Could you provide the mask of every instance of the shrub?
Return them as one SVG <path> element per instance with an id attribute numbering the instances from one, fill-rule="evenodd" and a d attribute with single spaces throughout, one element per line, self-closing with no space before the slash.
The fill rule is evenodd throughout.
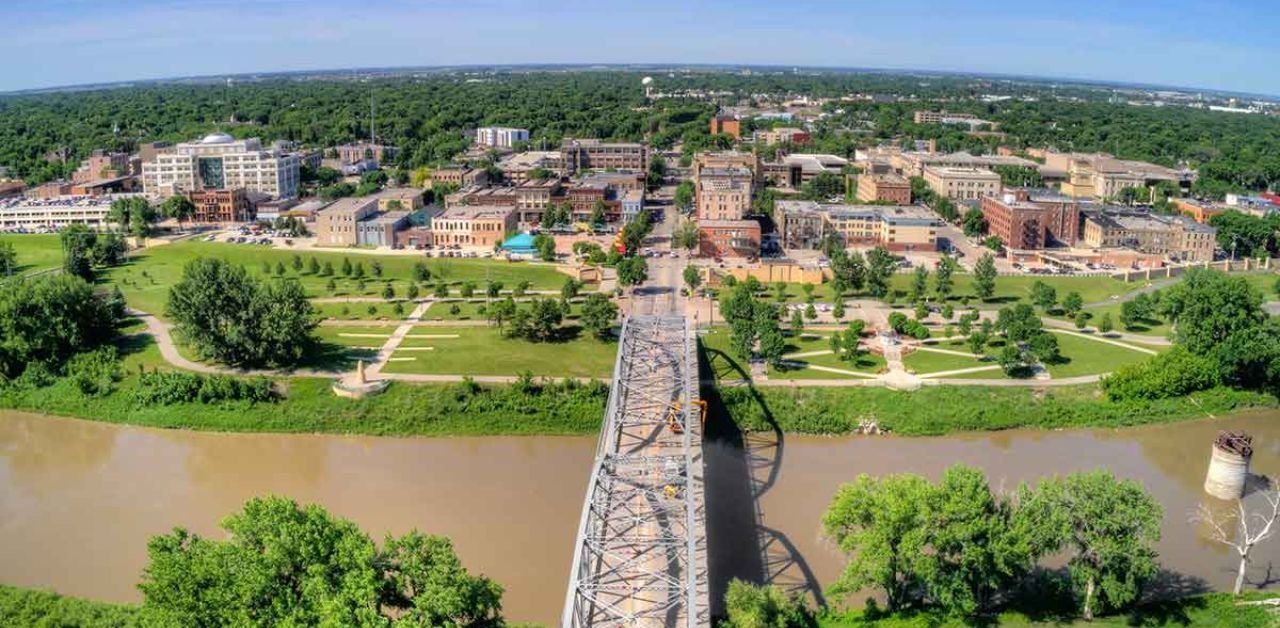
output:
<path id="1" fill-rule="evenodd" d="M 1113 374 L 1103 379 L 1102 386 L 1108 397 L 1113 401 L 1150 400 L 1177 397 L 1216 386 L 1220 381 L 1218 365 L 1212 358 L 1195 355 L 1180 346 L 1144 362 L 1119 367 Z"/>
<path id="2" fill-rule="evenodd" d="M 279 399 L 270 380 L 264 377 L 244 379 L 227 376 L 172 372 L 152 372 L 141 375 L 141 387 L 135 392 L 135 400 L 144 405 L 167 405 L 196 402 L 208 404 L 224 401 L 273 402 Z"/>
<path id="3" fill-rule="evenodd" d="M 112 346 L 105 346 L 91 351 L 78 354 L 67 363 L 66 374 L 81 393 L 90 396 L 102 396 L 111 392 L 122 375 L 117 350 Z"/>

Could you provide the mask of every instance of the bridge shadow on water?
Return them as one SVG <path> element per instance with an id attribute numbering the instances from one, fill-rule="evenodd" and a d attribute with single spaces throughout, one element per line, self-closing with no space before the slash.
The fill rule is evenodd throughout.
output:
<path id="1" fill-rule="evenodd" d="M 704 482 L 711 605 L 713 616 L 724 616 L 724 596 L 730 581 L 736 579 L 778 586 L 788 592 L 804 596 L 815 606 L 826 606 L 821 587 L 805 559 L 785 534 L 766 526 L 760 500 L 777 482 L 785 449 L 785 436 L 774 419 L 764 399 L 753 387 L 743 384 L 748 395 L 772 429 L 764 431 L 743 430 L 730 413 L 716 387 L 706 384 L 726 375 L 723 366 L 734 362 L 719 351 L 708 350 L 700 344 L 698 349 L 702 399 L 708 403 L 704 436 Z M 734 365 L 735 375 L 745 380 L 747 375 Z"/>

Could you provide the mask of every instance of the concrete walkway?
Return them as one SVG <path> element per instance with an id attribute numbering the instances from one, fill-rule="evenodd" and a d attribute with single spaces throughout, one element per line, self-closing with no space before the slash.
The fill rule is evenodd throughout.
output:
<path id="1" fill-rule="evenodd" d="M 1113 331 L 1108 333 L 1106 337 L 1119 339 L 1143 344 L 1159 346 L 1172 346 L 1172 341 L 1165 337 L 1144 335 Z M 1083 334 L 1073 323 L 1043 316 L 1044 326 L 1053 330 L 1063 330 L 1079 334 Z M 1094 328 L 1085 328 L 1093 331 L 1092 335 L 1084 334 L 1090 338 L 1101 336 L 1101 332 Z"/>
<path id="2" fill-rule="evenodd" d="M 1051 332 L 1079 337 L 1132 350 L 1154 356 L 1158 354 L 1157 351 L 1124 343 L 1104 337 L 1098 334 L 1088 334 L 1061 329 L 1050 329 Z"/>
<path id="3" fill-rule="evenodd" d="M 418 321 L 431 305 L 431 302 L 424 302 L 417 305 L 409 315 L 404 323 L 397 327 L 383 345 L 372 362 L 366 367 L 365 372 L 368 377 L 376 378 L 380 373 L 382 368 L 389 360 L 394 352 L 413 328 L 414 323 Z"/>
<path id="4" fill-rule="evenodd" d="M 974 367 L 950 370 L 918 375 L 922 379 L 929 379 L 944 378 L 948 376 L 966 374 L 978 372 L 982 372 L 1001 369 L 1001 365 L 987 365 L 983 366 Z"/>
<path id="5" fill-rule="evenodd" d="M 945 349 L 941 349 L 929 346 L 920 345 L 915 347 L 915 350 L 920 351 L 956 356 L 976 359 L 975 355 L 971 353 Z"/>

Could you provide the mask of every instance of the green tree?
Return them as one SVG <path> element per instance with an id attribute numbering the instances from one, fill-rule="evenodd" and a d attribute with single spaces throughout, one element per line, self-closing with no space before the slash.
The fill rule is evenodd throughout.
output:
<path id="1" fill-rule="evenodd" d="M 922 265 L 914 269 L 909 300 L 914 303 L 918 303 L 923 300 L 927 292 L 929 271 Z"/>
<path id="2" fill-rule="evenodd" d="M 843 298 L 836 300 L 832 307 L 832 313 L 833 317 L 837 322 L 843 319 L 846 314 Z"/>
<path id="3" fill-rule="evenodd" d="M 353 271 L 353 267 L 348 257 L 344 257 L 342 261 L 341 268 L 341 275 L 344 277 L 348 277 L 352 275 Z"/>
<path id="4" fill-rule="evenodd" d="M 425 262 L 419 261 L 414 263 L 412 272 L 414 282 L 419 283 L 425 283 L 431 279 L 431 273 Z"/>
<path id="5" fill-rule="evenodd" d="M 529 309 L 519 309 L 511 319 L 511 326 L 507 333 L 513 336 L 535 342 L 544 342 L 553 340 L 558 336 L 563 318 L 563 312 L 558 301 L 551 299 L 535 299 L 530 304 Z"/>
<path id="6" fill-rule="evenodd" d="M 987 222 L 981 210 L 977 208 L 972 208 L 965 213 L 962 224 L 962 230 L 965 236 L 972 238 L 976 238 L 983 235 L 987 232 L 988 226 Z"/>
<path id="7" fill-rule="evenodd" d="M 791 315 L 789 324 L 791 332 L 793 336 L 798 336 L 804 331 L 804 316 L 800 310 L 794 310 Z"/>
<path id="8" fill-rule="evenodd" d="M 193 346 L 199 356 L 236 366 L 286 366 L 298 364 L 315 346 L 314 330 L 318 322 L 315 310 L 297 280 L 262 282 L 248 275 L 243 268 L 215 258 L 197 258 L 184 266 L 182 278 L 169 289 L 166 315 L 174 321 L 178 334 Z"/>
<path id="9" fill-rule="evenodd" d="M 160 211 L 163 216 L 173 219 L 177 222 L 180 228 L 183 222 L 191 218 L 195 213 L 197 209 L 193 202 L 184 195 L 180 194 L 176 194 L 166 199 L 160 207 Z"/>
<path id="10" fill-rule="evenodd" d="M 449 297 L 449 289 L 448 284 L 442 281 L 437 281 L 434 287 L 434 296 L 441 299 Z"/>
<path id="11" fill-rule="evenodd" d="M 935 288 L 939 299 L 944 302 L 949 299 L 954 289 L 954 282 L 953 275 L 958 265 L 955 259 L 949 255 L 944 254 L 939 262 L 935 276 Z"/>
<path id="12" fill-rule="evenodd" d="M 645 259 L 640 257 L 629 257 L 623 259 L 618 263 L 616 268 L 618 283 L 624 287 L 633 287 L 642 284 L 647 278 L 648 267 Z"/>
<path id="13" fill-rule="evenodd" d="M 572 277 L 567 277 L 561 287 L 561 299 L 566 302 L 567 302 L 578 296 L 583 284 Z"/>
<path id="14" fill-rule="evenodd" d="M 1090 621 L 1098 608 L 1120 609 L 1136 601 L 1144 583 L 1150 580 L 1158 570 L 1154 545 L 1159 541 L 1162 507 L 1138 483 L 1128 480 L 1118 480 L 1108 472 L 1099 470 L 1045 479 L 1033 490 L 1023 486 L 1020 490 L 1020 506 L 1018 517 L 1038 555 L 1046 555 L 1065 550 L 1074 589 L 1081 598 L 1082 615 Z"/>
<path id="15" fill-rule="evenodd" d="M 1062 307 L 1067 314 L 1074 316 L 1082 310 L 1084 304 L 1083 299 L 1079 292 L 1071 291 L 1064 296 L 1062 302 Z"/>
<path id="16" fill-rule="evenodd" d="M 683 272 L 683 280 L 691 293 L 696 291 L 701 284 L 702 281 L 701 274 L 695 266 L 686 266 Z"/>
<path id="17" fill-rule="evenodd" d="M 1054 307 L 1057 303 L 1057 298 L 1056 289 L 1042 281 L 1037 280 L 1031 287 L 1031 299 L 1034 304 L 1046 311 Z"/>
<path id="18" fill-rule="evenodd" d="M 1110 312 L 1104 312 L 1099 324 L 1099 331 L 1103 334 L 1107 334 L 1113 331 L 1114 327 Z"/>
<path id="19" fill-rule="evenodd" d="M 63 260 L 62 267 L 64 272 L 90 282 L 94 280 L 95 274 L 93 268 L 93 251 L 95 247 L 97 235 L 82 224 L 72 224 L 62 230 L 60 234 L 60 241 L 63 253 Z"/>
<path id="20" fill-rule="evenodd" d="M 974 277 L 973 281 L 976 294 L 979 298 L 985 301 L 991 298 L 995 293 L 997 273 L 993 256 L 989 253 L 982 256 L 974 267 Z"/>
<path id="21" fill-rule="evenodd" d="M 849 322 L 845 332 L 841 336 L 843 352 L 843 359 L 855 364 L 859 361 L 860 357 L 865 353 L 860 344 L 862 335 L 865 329 L 865 321 L 858 319 L 854 319 Z"/>
<path id="22" fill-rule="evenodd" d="M 585 329 L 598 338 L 603 339 L 609 336 L 618 314 L 618 307 L 606 296 L 598 292 L 594 292 L 588 295 L 582 306 L 580 321 Z"/>
<path id="23" fill-rule="evenodd" d="M 140 196 L 124 198 L 118 198 L 111 203 L 107 216 L 107 221 L 116 224 L 120 231 L 130 233 L 140 241 L 150 234 L 152 224 L 158 219 L 159 215 L 145 198 Z"/>
<path id="24" fill-rule="evenodd" d="M 334 270 L 331 262 L 327 260 L 323 263 L 323 267 L 321 271 L 322 276 L 330 277 L 334 275 Z"/>
<path id="25" fill-rule="evenodd" d="M 499 623 L 502 587 L 482 577 L 471 576 L 461 565 L 448 539 L 412 532 L 402 537 L 388 537 L 381 551 L 354 523 L 334 517 L 318 506 L 303 507 L 280 497 L 255 498 L 221 524 L 228 533 L 228 540 L 207 539 L 180 528 L 148 542 L 148 563 L 139 586 L 144 596 L 142 609 L 148 624 L 199 626 L 239 625 L 246 626 L 311 625 L 382 626 L 391 624 L 479 626 Z"/>
<path id="26" fill-rule="evenodd" d="M 279 277 L 283 277 L 286 273 L 286 269 L 283 262 L 277 261 L 274 270 L 275 275 Z"/>
<path id="27" fill-rule="evenodd" d="M 335 292 L 337 287 L 335 282 L 331 277 L 327 282 L 325 287 L 326 291 L 331 294 Z"/>
<path id="28" fill-rule="evenodd" d="M 512 297 L 509 296 L 504 299 L 493 303 L 489 305 L 486 311 L 486 315 L 489 321 L 493 323 L 501 330 L 506 322 L 511 320 L 515 317 L 517 310 L 517 306 Z"/>
<path id="29" fill-rule="evenodd" d="M 7 277 L 13 276 L 17 271 L 18 263 L 16 250 L 12 244 L 7 242 L 0 242 L 0 276 Z"/>
<path id="30" fill-rule="evenodd" d="M 556 247 L 554 238 L 545 234 L 539 234 L 534 237 L 533 245 L 538 254 L 540 259 L 545 262 L 553 262 L 556 258 Z"/>
<path id="31" fill-rule="evenodd" d="M 687 212 L 692 209 L 694 201 L 694 189 L 692 181 L 682 181 L 677 187 L 674 196 L 674 203 L 679 210 Z"/>
<path id="32" fill-rule="evenodd" d="M 887 610 L 898 611 L 910 604 L 912 597 L 922 584 L 917 564 L 925 549 L 924 529 L 931 491 L 927 481 L 915 475 L 889 475 L 878 477 L 860 475 L 855 481 L 840 487 L 823 517 L 823 530 L 849 559 L 839 578 L 829 589 L 836 597 L 847 597 L 871 586 L 885 593 Z"/>
<path id="33" fill-rule="evenodd" d="M 383 265 L 379 260 L 375 259 L 371 263 L 371 269 L 373 278 L 381 278 L 383 275 Z"/>
<path id="34" fill-rule="evenodd" d="M 466 299 L 470 299 L 474 296 L 476 285 L 474 281 L 464 281 L 460 287 L 459 293 L 462 298 Z"/>
<path id="35" fill-rule="evenodd" d="M 876 247 L 866 255 L 866 285 L 869 292 L 874 298 L 883 298 L 889 291 L 889 281 L 896 266 L 896 262 L 894 258 L 888 251 L 881 247 Z M 851 286 L 856 285 L 851 282 Z"/>
<path id="36" fill-rule="evenodd" d="M 93 286 L 77 276 L 65 273 L 58 275 L 43 275 L 35 277 L 17 277 L 0 282 L 0 381 L 18 377 L 29 367 L 36 364 L 56 370 L 78 352 L 90 351 L 115 339 L 117 327 L 124 317 L 123 304 L 94 293 Z"/>
<path id="37" fill-rule="evenodd" d="M 366 275 L 365 267 L 363 262 L 357 262 L 354 267 L 353 271 L 351 274 L 352 277 L 358 280 L 364 279 Z"/>
<path id="38" fill-rule="evenodd" d="M 307 264 L 308 274 L 315 276 L 320 275 L 322 269 L 318 260 L 314 257 L 310 257 Z"/>
<path id="39" fill-rule="evenodd" d="M 780 588 L 770 585 L 754 585 L 735 578 L 730 582 L 725 595 L 725 610 L 727 618 L 719 625 L 723 628 L 810 628 L 818 625 L 812 613 L 800 598 L 786 595 Z"/>
<path id="40" fill-rule="evenodd" d="M 1083 330 L 1087 327 L 1088 315 L 1082 311 L 1077 311 L 1074 317 L 1074 323 L 1075 327 L 1079 330 Z"/>
<path id="41" fill-rule="evenodd" d="M 489 281 L 486 285 L 486 296 L 490 299 L 495 299 L 500 295 L 503 285 L 501 282 Z"/>
<path id="42" fill-rule="evenodd" d="M 607 206 L 603 200 L 597 199 L 593 204 L 591 213 L 589 217 L 589 224 L 594 228 L 602 227 L 606 222 L 607 210 Z"/>
<path id="43" fill-rule="evenodd" d="M 389 282 L 384 285 L 381 295 L 383 299 L 389 301 L 395 299 L 396 295 L 396 292 L 391 282 Z"/>
<path id="44" fill-rule="evenodd" d="M 698 227 L 696 223 L 690 220 L 684 220 L 674 231 L 672 237 L 672 246 L 676 248 L 681 248 L 691 251 L 698 248 L 700 239 Z"/>

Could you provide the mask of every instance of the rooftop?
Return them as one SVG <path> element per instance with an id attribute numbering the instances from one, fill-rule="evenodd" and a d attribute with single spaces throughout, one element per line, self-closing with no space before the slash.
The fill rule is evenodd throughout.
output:
<path id="1" fill-rule="evenodd" d="M 946 176 L 963 177 L 961 176 L 973 177 L 994 178 L 999 179 L 999 175 L 985 168 L 965 166 L 966 167 L 948 166 L 927 166 L 923 169 L 927 173 L 933 173 L 940 176 Z"/>
<path id="2" fill-rule="evenodd" d="M 494 205 L 465 205 L 447 208 L 437 219 L 444 220 L 475 220 L 482 219 L 503 220 L 515 210 L 514 206 Z"/>

